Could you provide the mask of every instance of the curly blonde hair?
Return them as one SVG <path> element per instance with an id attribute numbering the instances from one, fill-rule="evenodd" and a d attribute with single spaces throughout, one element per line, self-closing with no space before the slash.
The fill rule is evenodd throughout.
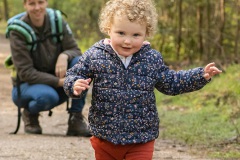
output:
<path id="1" fill-rule="evenodd" d="M 101 32 L 107 34 L 109 32 L 112 22 L 113 24 L 113 20 L 114 16 L 118 16 L 119 19 L 122 15 L 126 15 L 129 21 L 134 22 L 136 22 L 140 24 L 147 24 L 147 28 L 146 31 L 147 37 L 151 37 L 155 32 L 157 27 L 158 17 L 155 6 L 153 0 L 111 0 L 107 2 L 105 7 L 101 10 L 99 18 L 99 27 Z"/>

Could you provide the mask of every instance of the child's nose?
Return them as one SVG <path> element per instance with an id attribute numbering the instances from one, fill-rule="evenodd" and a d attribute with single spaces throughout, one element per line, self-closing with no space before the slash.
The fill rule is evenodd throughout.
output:
<path id="1" fill-rule="evenodd" d="M 125 38 L 124 43 L 126 44 L 130 44 L 131 43 L 131 39 L 129 38 Z"/>

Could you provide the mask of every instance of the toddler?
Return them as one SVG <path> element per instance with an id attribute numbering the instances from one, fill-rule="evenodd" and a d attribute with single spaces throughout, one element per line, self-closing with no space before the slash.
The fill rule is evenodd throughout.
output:
<path id="1" fill-rule="evenodd" d="M 93 82 L 91 107 L 90 107 L 88 120 L 92 134 L 91 143 L 95 151 L 95 156 L 97 160 L 120 160 L 125 159 L 148 160 L 152 159 L 154 148 L 154 140 L 159 136 L 159 119 L 155 101 L 154 88 L 166 95 L 175 95 L 198 90 L 205 86 L 213 76 L 222 72 L 213 63 L 209 63 L 205 68 L 196 68 L 184 71 L 175 71 L 170 69 L 164 63 L 161 53 L 151 48 L 150 44 L 145 40 L 154 34 L 157 24 L 157 13 L 152 0 L 110 0 L 102 10 L 99 19 L 99 25 L 101 32 L 106 34 L 111 38 L 101 40 L 88 49 L 80 59 L 77 64 L 67 71 L 66 78 L 64 85 L 65 92 L 72 98 L 82 98 L 89 88 L 89 84 Z"/>

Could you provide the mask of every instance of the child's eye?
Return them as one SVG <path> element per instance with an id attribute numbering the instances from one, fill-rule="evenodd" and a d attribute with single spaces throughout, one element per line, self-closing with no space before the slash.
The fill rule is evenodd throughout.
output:
<path id="1" fill-rule="evenodd" d="M 139 36 L 139 34 L 135 34 L 132 36 L 137 37 Z"/>
<path id="2" fill-rule="evenodd" d="M 118 32 L 119 35 L 124 35 L 124 32 Z"/>

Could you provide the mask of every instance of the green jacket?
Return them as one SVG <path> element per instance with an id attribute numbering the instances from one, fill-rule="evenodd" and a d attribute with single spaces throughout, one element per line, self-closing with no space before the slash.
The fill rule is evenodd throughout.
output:
<path id="1" fill-rule="evenodd" d="M 55 76 L 55 67 L 59 54 L 63 53 L 68 55 L 69 62 L 73 58 L 81 55 L 81 50 L 79 49 L 70 29 L 67 23 L 63 19 L 63 39 L 61 42 L 60 47 L 57 47 L 56 43 L 54 43 L 52 37 L 47 38 L 45 41 L 38 43 L 36 51 L 30 52 L 27 47 L 25 38 L 22 34 L 15 31 L 11 31 L 9 39 L 10 43 L 12 58 L 14 65 L 16 69 L 21 82 L 26 82 L 30 84 L 44 84 L 52 86 L 57 88 L 59 78 Z M 25 22 L 31 26 L 35 32 L 37 39 L 42 39 L 46 37 L 51 34 L 51 28 L 49 16 L 46 13 L 45 19 L 44 26 L 40 28 L 34 27 L 29 18 L 27 13 L 22 19 Z M 13 78 L 13 84 L 16 85 L 16 80 Z"/>

